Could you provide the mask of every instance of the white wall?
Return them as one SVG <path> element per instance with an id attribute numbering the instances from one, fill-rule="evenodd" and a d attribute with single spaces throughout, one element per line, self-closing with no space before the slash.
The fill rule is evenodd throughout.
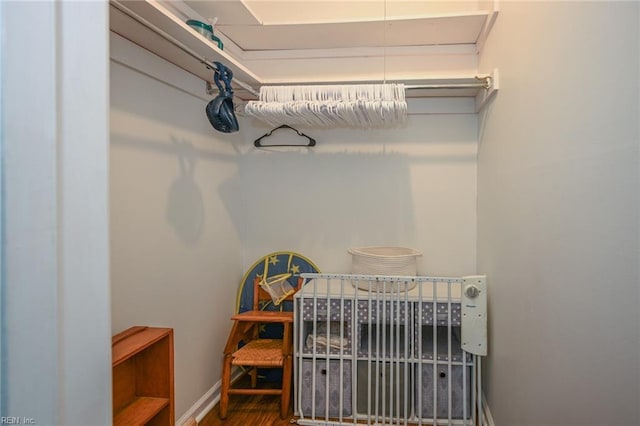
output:
<path id="1" fill-rule="evenodd" d="M 418 272 L 424 274 L 461 275 L 475 273 L 476 209 L 476 180 L 477 118 L 475 114 L 410 115 L 407 125 L 396 129 L 370 130 L 337 129 L 333 130 L 301 130 L 318 140 L 314 149 L 294 148 L 253 149 L 251 141 L 271 129 L 255 121 L 247 132 L 251 138 L 244 147 L 240 173 L 246 214 L 235 223 L 242 232 L 246 266 L 270 251 L 294 250 L 310 258 L 324 272 L 349 272 L 351 259 L 346 250 L 350 247 L 381 245 L 402 246 L 416 248 L 424 254 L 418 264 Z M 455 103 L 432 100 L 432 107 L 440 111 L 467 111 L 466 99 Z M 278 130 L 269 138 L 263 140 L 264 144 L 281 143 L 296 133 L 289 130 Z M 297 137 L 291 141 L 299 143 L 305 140 Z"/>
<path id="2" fill-rule="evenodd" d="M 108 71 L 107 4 L 99 2 L 1 2 L 2 16 L 0 37 L 2 76 L 1 139 L 3 178 L 2 243 L 2 358 L 1 423 L 32 423 L 43 425 L 111 424 L 110 333 L 107 172 L 108 166 Z M 38 31 L 24 33 L 21 23 L 30 22 Z"/>
<path id="3" fill-rule="evenodd" d="M 237 181 L 238 159 L 235 147 L 242 135 L 224 135 L 213 130 L 205 118 L 206 95 L 203 82 L 119 37 L 111 35 L 111 176 L 110 180 L 111 238 L 112 332 L 116 333 L 133 325 L 172 326 L 175 332 L 175 375 L 176 421 L 219 380 L 222 366 L 222 350 L 231 324 L 229 318 L 234 311 L 237 287 L 243 272 L 241 261 L 242 250 L 234 216 L 240 188 L 228 186 L 228 181 Z"/>
<path id="4" fill-rule="evenodd" d="M 204 83 L 116 36 L 111 37 L 111 265 L 113 333 L 137 324 L 174 327 L 176 335 L 175 366 L 177 419 L 220 379 L 221 358 L 241 276 L 254 261 L 272 251 L 296 251 L 310 258 L 325 272 L 348 272 L 350 261 L 347 247 L 369 245 L 403 245 L 423 251 L 418 272 L 445 275 L 475 274 L 476 250 L 476 175 L 477 121 L 472 100 L 434 100 L 422 108 L 450 113 L 431 115 L 411 115 L 407 127 L 382 131 L 344 130 L 304 131 L 316 138 L 319 145 L 313 149 L 253 149 L 253 140 L 270 129 L 257 122 L 241 121 L 241 132 L 227 136 L 213 130 L 203 115 L 207 97 L 203 92 Z M 285 131 L 265 139 L 265 143 L 281 142 L 294 133 Z"/>
<path id="5" fill-rule="evenodd" d="M 480 59 L 482 72 L 499 67 L 501 91 L 481 119 L 478 171 L 478 270 L 488 274 L 490 286 L 490 353 L 487 380 L 488 399 L 497 426 L 639 425 L 640 370 L 638 244 L 639 47 L 638 2 L 501 2 L 501 12 Z"/>

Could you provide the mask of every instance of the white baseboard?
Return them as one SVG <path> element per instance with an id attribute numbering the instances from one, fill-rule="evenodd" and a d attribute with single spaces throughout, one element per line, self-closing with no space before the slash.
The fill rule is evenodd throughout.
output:
<path id="1" fill-rule="evenodd" d="M 221 380 L 219 380 L 193 405 L 176 421 L 176 426 L 181 426 L 186 423 L 189 418 L 195 418 L 198 423 L 211 411 L 220 400 L 220 396 Z M 232 372 L 231 381 L 234 382 L 242 375 L 242 371 L 238 367 Z"/>

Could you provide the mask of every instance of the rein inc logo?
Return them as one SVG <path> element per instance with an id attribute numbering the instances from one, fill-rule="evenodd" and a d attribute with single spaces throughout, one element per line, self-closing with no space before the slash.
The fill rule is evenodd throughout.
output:
<path id="1" fill-rule="evenodd" d="M 2 416 L 0 419 L 0 425 L 36 425 L 35 419 L 29 417 L 7 416 Z"/>

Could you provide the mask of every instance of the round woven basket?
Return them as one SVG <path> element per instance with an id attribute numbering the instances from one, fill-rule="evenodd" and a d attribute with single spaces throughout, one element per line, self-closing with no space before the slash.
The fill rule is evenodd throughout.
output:
<path id="1" fill-rule="evenodd" d="M 372 247 L 351 248 L 347 250 L 352 256 L 352 260 L 351 273 L 361 275 L 382 275 L 405 276 L 415 276 L 417 272 L 417 257 L 423 255 L 418 250 L 402 247 L 374 246 Z M 381 291 L 406 291 L 410 290 L 416 286 L 416 282 L 401 283 L 402 288 L 398 289 L 398 283 L 388 283 L 384 285 L 380 282 L 356 281 L 353 285 L 362 290 Z"/>

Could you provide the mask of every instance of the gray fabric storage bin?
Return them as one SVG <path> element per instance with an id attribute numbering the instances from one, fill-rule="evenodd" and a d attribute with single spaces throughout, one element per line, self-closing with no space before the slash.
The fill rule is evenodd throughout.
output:
<path id="1" fill-rule="evenodd" d="M 342 416 L 352 416 L 352 387 L 351 360 L 344 360 L 342 371 L 340 369 L 341 360 L 329 360 L 329 369 L 327 369 L 326 359 L 316 359 L 314 372 L 313 360 L 305 358 L 302 362 L 302 373 L 301 394 L 299 404 L 301 415 L 307 418 L 312 417 L 312 409 L 315 405 L 315 417 L 339 417 L 340 409 L 339 404 L 342 399 Z M 329 387 L 329 411 L 326 415 L 326 392 Z M 343 383 L 342 395 L 340 391 L 340 379 Z M 315 375 L 315 388 L 312 380 Z"/>
<path id="2" fill-rule="evenodd" d="M 421 418 L 432 419 L 434 415 L 433 405 L 434 401 L 434 388 L 433 384 L 434 376 L 433 364 L 424 364 L 416 365 L 415 388 L 415 410 L 416 414 L 421 413 Z M 448 407 L 449 397 L 448 393 L 449 377 L 449 370 L 447 364 L 437 364 L 436 370 L 437 406 L 436 412 L 438 419 L 448 419 Z M 451 419 L 463 419 L 463 365 L 451 365 Z M 465 379 L 466 385 L 467 418 L 471 418 L 471 383 L 472 367 L 468 365 Z M 418 382 L 420 373 L 422 377 L 422 383 Z M 420 395 L 418 386 L 422 387 Z M 419 404 L 420 400 L 422 404 L 420 408 Z"/>
<path id="3" fill-rule="evenodd" d="M 413 357 L 431 360 L 434 360 L 434 346 L 433 325 L 423 325 L 419 328 L 414 329 L 414 350 Z M 472 358 L 471 354 L 463 351 L 460 340 L 461 328 L 452 326 L 450 339 L 451 343 L 451 356 L 453 362 L 462 362 L 464 356 L 466 356 L 466 362 L 471 364 Z M 437 361 L 448 361 L 449 355 L 449 328 L 446 326 L 439 326 L 436 328 L 437 340 L 437 354 L 436 352 Z"/>
<path id="4" fill-rule="evenodd" d="M 379 416 L 399 418 L 405 416 L 405 404 L 408 410 L 411 410 L 411 405 L 409 400 L 405 398 L 405 389 L 409 390 L 409 384 L 411 380 L 409 373 L 405 376 L 405 366 L 404 362 L 396 362 L 392 363 L 388 362 L 374 361 L 371 362 L 371 376 L 369 378 L 368 361 L 357 361 L 357 410 L 358 414 L 376 416 L 376 411 Z M 376 386 L 378 391 L 378 406 L 376 410 Z M 396 405 L 399 397 L 400 406 Z M 368 413 L 369 407 L 368 406 L 370 401 L 370 413 Z M 368 394 L 370 388 L 370 398 Z"/>

